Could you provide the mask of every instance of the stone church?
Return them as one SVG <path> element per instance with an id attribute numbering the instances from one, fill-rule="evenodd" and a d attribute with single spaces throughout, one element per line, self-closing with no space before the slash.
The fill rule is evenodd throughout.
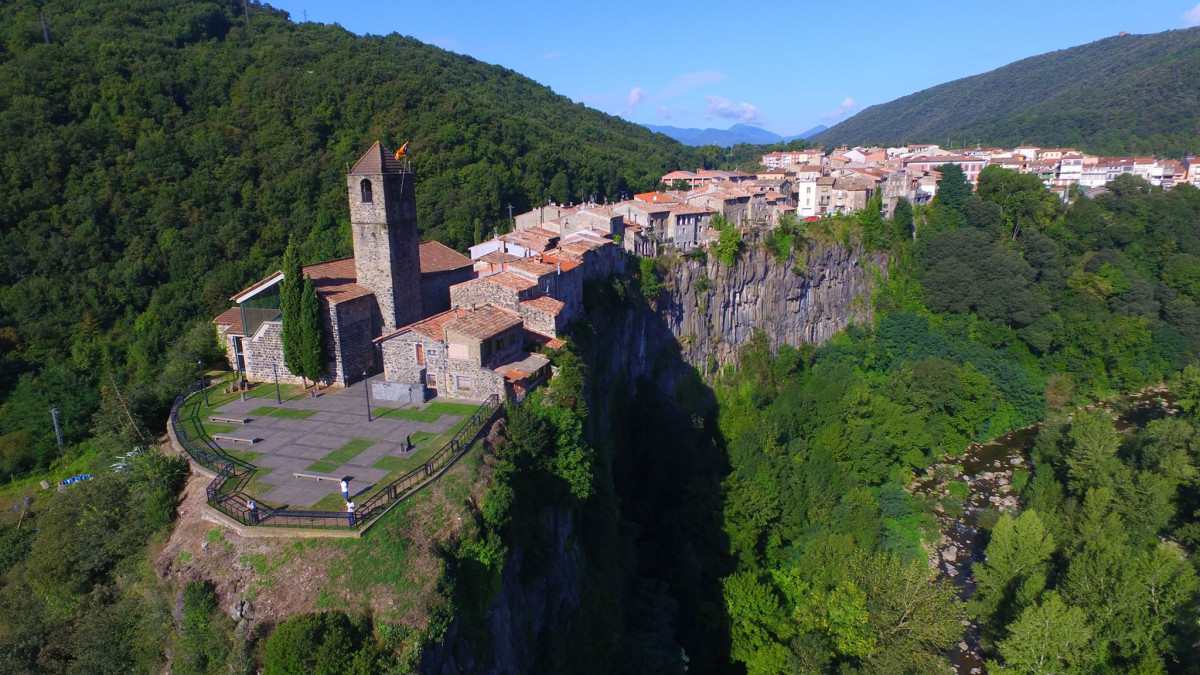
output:
<path id="1" fill-rule="evenodd" d="M 328 357 L 325 384 L 347 385 L 382 370 L 380 351 L 372 340 L 450 309 L 450 287 L 474 278 L 472 260 L 437 242 L 419 243 L 415 197 L 415 175 L 378 140 L 357 162 L 347 175 L 348 200 L 353 236 L 354 256 L 305 266 L 302 272 L 312 278 L 320 302 Z M 283 362 L 281 335 L 282 331 L 279 286 L 284 274 L 279 270 L 232 297 L 234 306 L 213 320 L 224 344 L 230 367 L 252 381 L 271 381 L 277 374 L 281 382 L 301 383 L 301 378 L 288 371 Z"/>

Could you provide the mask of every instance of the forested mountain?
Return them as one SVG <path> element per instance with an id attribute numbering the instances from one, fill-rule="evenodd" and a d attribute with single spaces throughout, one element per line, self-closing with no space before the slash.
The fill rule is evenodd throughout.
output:
<path id="1" fill-rule="evenodd" d="M 82 439 L 98 400 L 97 382 L 113 373 L 117 381 L 153 385 L 169 348 L 191 323 L 223 310 L 230 295 L 277 265 L 289 236 L 299 239 L 306 263 L 350 253 L 344 172 L 376 138 L 394 146 L 410 140 L 422 235 L 461 248 L 518 212 L 551 198 L 562 202 L 650 189 L 664 171 L 701 164 L 698 153 L 643 128 L 579 105 L 520 75 L 396 35 L 358 37 L 336 26 L 297 24 L 269 6 L 237 0 L 154 2 L 146 0 L 51 0 L 0 4 L 0 332 L 0 402 L 9 397 L 22 373 L 29 418 L 10 408 L 0 427 L 0 447 L 6 434 L 28 431 L 42 455 L 53 443 L 44 423 L 50 391 L 79 393 L 68 417 L 68 442 Z M 3 453 L 0 480 L 32 466 Z"/>
<path id="2" fill-rule="evenodd" d="M 1099 154 L 1152 153 L 1177 157 L 1200 151 L 1200 109 L 1196 104 L 1200 91 L 1200 27 L 1146 35 L 1123 35 L 1029 58 L 986 73 L 953 81 L 869 108 L 817 136 L 813 141 L 831 146 L 842 144 L 977 143 L 1007 147 L 1025 143 L 1054 147 L 1072 146 Z"/>

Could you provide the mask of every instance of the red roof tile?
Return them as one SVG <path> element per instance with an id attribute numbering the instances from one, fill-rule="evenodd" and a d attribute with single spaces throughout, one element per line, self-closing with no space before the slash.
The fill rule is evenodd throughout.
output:
<path id="1" fill-rule="evenodd" d="M 353 258 L 344 258 L 302 267 L 304 275 L 312 277 L 315 289 L 320 297 L 324 299 L 330 304 L 336 304 L 372 294 L 371 290 L 357 284 L 356 272 Z"/>
<path id="2" fill-rule="evenodd" d="M 478 339 L 486 339 L 522 324 L 522 319 L 518 314 L 490 305 L 486 305 L 475 310 L 459 309 L 459 317 L 445 324 L 445 329 Z"/>
<path id="3" fill-rule="evenodd" d="M 554 316 L 559 316 L 565 307 L 564 303 L 556 299 L 546 296 L 542 296 L 530 300 L 522 301 L 521 304 L 529 307 L 540 312 Z"/>
<path id="4" fill-rule="evenodd" d="M 352 175 L 392 173 L 398 173 L 407 171 L 402 161 L 396 159 L 393 152 L 377 140 L 367 152 L 363 155 L 349 172 Z"/>
<path id="5" fill-rule="evenodd" d="M 227 333 L 235 335 L 242 335 L 244 331 L 241 308 L 236 306 L 227 310 L 213 320 L 213 323 L 217 325 L 225 325 L 230 327 Z"/>
<path id="6" fill-rule="evenodd" d="M 473 265 L 471 259 L 437 241 L 428 241 L 419 245 L 420 265 L 421 274 L 432 274 L 459 269 Z"/>

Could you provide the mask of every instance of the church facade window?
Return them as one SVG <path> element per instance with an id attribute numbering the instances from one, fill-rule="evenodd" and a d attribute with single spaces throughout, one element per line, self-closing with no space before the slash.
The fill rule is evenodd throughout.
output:
<path id="1" fill-rule="evenodd" d="M 360 182 L 361 200 L 364 203 L 369 203 L 373 201 L 372 186 L 371 181 L 364 179 Z"/>

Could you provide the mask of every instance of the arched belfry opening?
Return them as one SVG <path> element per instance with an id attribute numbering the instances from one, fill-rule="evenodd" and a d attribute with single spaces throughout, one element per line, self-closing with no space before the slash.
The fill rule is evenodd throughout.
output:
<path id="1" fill-rule="evenodd" d="M 360 182 L 361 202 L 365 203 L 369 203 L 373 202 L 372 185 L 370 180 L 364 179 Z"/>

